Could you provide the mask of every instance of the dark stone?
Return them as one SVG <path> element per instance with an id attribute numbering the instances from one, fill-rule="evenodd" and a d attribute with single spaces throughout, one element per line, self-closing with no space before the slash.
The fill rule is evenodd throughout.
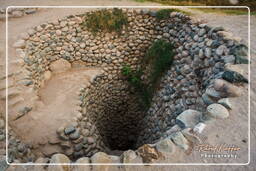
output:
<path id="1" fill-rule="evenodd" d="M 181 121 L 177 119 L 176 119 L 175 123 L 182 129 L 184 129 L 186 127 L 184 123 Z"/>
<path id="2" fill-rule="evenodd" d="M 212 48 L 216 48 L 220 46 L 221 45 L 218 40 L 213 40 L 212 44 L 211 45 Z"/>
<path id="3" fill-rule="evenodd" d="M 235 57 L 235 63 L 238 64 L 248 64 L 249 62 L 248 58 L 247 60 L 248 56 L 248 48 L 247 46 L 243 44 L 240 44 L 235 46 L 230 50 L 230 54 L 234 55 Z"/>
<path id="4" fill-rule="evenodd" d="M 79 138 L 80 136 L 80 134 L 78 130 L 75 131 L 75 132 L 69 135 L 69 137 L 71 140 L 75 140 Z"/>
<path id="5" fill-rule="evenodd" d="M 1 171 L 5 171 L 8 167 L 8 165 L 6 161 L 4 160 L 6 159 L 2 159 L 1 161 L 0 159 L 0 169 Z"/>
<path id="6" fill-rule="evenodd" d="M 27 149 L 25 145 L 23 144 L 19 144 L 17 148 L 18 151 L 22 153 L 24 153 L 28 150 L 25 149 Z"/>
<path id="7" fill-rule="evenodd" d="M 208 36 L 211 37 L 214 32 L 223 31 L 224 31 L 224 28 L 222 27 L 214 27 L 213 29 L 212 27 L 208 33 Z"/>
<path id="8" fill-rule="evenodd" d="M 78 152 L 74 152 L 74 154 L 73 154 L 76 159 L 83 156 L 84 154 L 83 150 L 82 150 Z"/>
<path id="9" fill-rule="evenodd" d="M 64 131 L 66 135 L 68 135 L 76 131 L 76 128 L 72 126 L 70 126 L 66 128 L 65 129 Z"/>
<path id="10" fill-rule="evenodd" d="M 151 11 L 149 12 L 150 16 L 155 17 L 156 17 L 156 11 Z"/>
<path id="11" fill-rule="evenodd" d="M 226 71 L 222 74 L 222 78 L 227 81 L 233 83 L 238 83 L 243 82 L 248 83 L 248 80 L 240 74 L 236 72 L 232 71 Z"/>
<path id="12" fill-rule="evenodd" d="M 76 151 L 80 151 L 83 147 L 83 144 L 78 144 L 74 146 L 74 150 Z"/>

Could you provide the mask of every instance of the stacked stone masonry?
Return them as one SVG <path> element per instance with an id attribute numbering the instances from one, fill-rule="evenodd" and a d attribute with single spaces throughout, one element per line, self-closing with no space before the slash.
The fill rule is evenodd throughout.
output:
<path id="1" fill-rule="evenodd" d="M 81 117 L 77 118 L 77 124 L 56 131 L 61 141 L 60 146 L 64 149 L 63 153 L 74 161 L 82 157 L 89 157 L 97 162 L 97 155 L 106 157 L 115 150 L 121 151 L 120 162 L 127 162 L 152 162 L 166 155 L 172 155 L 176 146 L 186 151 L 191 149 L 191 137 L 197 137 L 205 127 L 207 121 L 222 118 L 228 118 L 231 107 L 228 102 L 228 97 L 234 97 L 239 96 L 240 82 L 248 82 L 245 77 L 229 69 L 235 64 L 239 64 L 245 61 L 243 57 L 247 55 L 246 47 L 233 38 L 221 27 L 212 28 L 207 25 L 194 22 L 190 17 L 178 12 L 172 12 L 169 18 L 164 20 L 156 20 L 156 11 L 123 9 L 127 13 L 129 22 L 127 28 L 122 31 L 121 35 L 113 33 L 99 33 L 95 35 L 84 29 L 80 25 L 87 14 L 67 17 L 51 23 L 46 23 L 29 30 L 23 34 L 23 39 L 16 42 L 15 46 L 23 58 L 28 77 L 28 86 L 33 86 L 36 92 L 44 84 L 46 72 L 51 72 L 51 64 L 56 61 L 65 60 L 73 66 L 78 65 L 85 67 L 103 67 L 103 73 L 94 78 L 89 86 L 79 90 Z M 138 98 L 120 72 L 125 63 L 131 65 L 133 69 L 141 66 L 141 60 L 152 43 L 160 38 L 174 43 L 176 53 L 173 64 L 161 79 L 159 88 L 154 96 L 149 110 L 145 112 L 139 106 Z M 150 151 L 155 153 L 147 155 Z M 109 163 L 113 160 L 110 156 Z M 25 160 L 15 156 L 19 160 Z M 136 150 L 135 152 L 128 149 Z"/>

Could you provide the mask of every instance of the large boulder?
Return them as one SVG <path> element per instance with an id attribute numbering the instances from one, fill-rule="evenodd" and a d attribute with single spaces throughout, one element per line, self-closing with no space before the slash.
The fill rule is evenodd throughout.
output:
<path id="1" fill-rule="evenodd" d="M 135 153 L 137 152 L 130 150 L 123 152 L 122 156 L 121 156 L 123 164 L 124 163 L 142 163 L 142 158 Z"/>
<path id="2" fill-rule="evenodd" d="M 212 104 L 207 107 L 207 114 L 211 117 L 218 119 L 223 119 L 228 117 L 229 116 L 229 112 L 223 105 L 219 104 L 215 104 L 217 103 L 213 104 Z"/>
<path id="3" fill-rule="evenodd" d="M 45 166 L 43 165 L 34 165 L 33 168 L 33 170 L 38 171 L 45 171 Z M 38 164 L 43 164 L 47 163 L 49 159 L 45 158 L 39 158 L 34 162 Z"/>
<path id="4" fill-rule="evenodd" d="M 51 157 L 50 164 L 56 164 L 54 163 L 60 164 L 64 164 L 62 165 L 49 165 L 48 170 L 49 171 L 70 171 L 70 161 L 68 157 L 66 155 L 62 154 L 55 154 Z"/>
<path id="5" fill-rule="evenodd" d="M 67 71 L 70 69 L 71 69 L 71 65 L 67 60 L 63 59 L 58 59 L 60 60 L 57 60 L 51 63 L 50 66 L 50 70 L 54 73 L 59 73 Z"/>
<path id="6" fill-rule="evenodd" d="M 213 86 L 216 91 L 220 92 L 221 96 L 224 97 L 236 97 L 241 96 L 242 92 L 242 90 L 238 87 L 222 79 L 217 79 L 215 80 L 214 81 Z"/>
<path id="7" fill-rule="evenodd" d="M 167 139 L 160 140 L 160 141 L 156 143 L 156 147 L 157 151 L 161 153 L 164 158 L 165 158 L 175 153 L 176 146 L 175 145 L 169 138 L 165 138 Z"/>
<path id="8" fill-rule="evenodd" d="M 21 49 L 25 48 L 26 44 L 25 40 L 19 39 L 21 40 L 19 40 L 13 44 L 13 47 L 17 48 L 21 48 Z"/>
<path id="9" fill-rule="evenodd" d="M 138 151 L 137 149 L 138 153 L 142 158 L 144 163 L 151 163 L 158 159 L 162 156 L 161 153 L 160 153 L 152 146 L 148 144 L 145 144 L 139 148 L 138 147 Z"/>
<path id="10" fill-rule="evenodd" d="M 242 75 L 234 71 L 226 71 L 222 74 L 222 78 L 228 81 L 228 82 L 235 83 L 239 83 L 243 82 L 248 83 L 248 79 L 246 78 Z"/>
<path id="11" fill-rule="evenodd" d="M 190 145 L 188 141 L 181 132 L 177 132 L 173 134 L 170 136 L 170 137 L 174 143 L 182 149 L 185 150 L 189 150 L 190 146 Z"/>
<path id="12" fill-rule="evenodd" d="M 111 159 L 106 153 L 102 152 L 97 152 L 99 153 L 95 153 L 91 158 L 91 162 L 94 164 L 99 163 L 112 163 L 112 160 Z M 93 171 L 110 171 L 110 165 L 93 165 L 92 168 Z"/>
<path id="13" fill-rule="evenodd" d="M 73 171 L 90 171 L 91 170 L 90 165 L 75 165 L 72 170 Z M 90 159 L 87 157 L 83 157 L 79 159 L 76 161 L 76 164 L 90 164 Z"/>
<path id="14" fill-rule="evenodd" d="M 226 64 L 225 66 L 225 70 L 229 71 L 233 71 L 238 73 L 242 75 L 244 78 L 248 79 L 249 75 L 248 70 L 249 72 L 248 65 L 249 64 L 238 64 L 234 65 L 230 64 Z"/>
<path id="15" fill-rule="evenodd" d="M 200 122 L 200 118 L 202 117 L 202 113 L 198 111 L 189 109 L 187 110 L 186 110 L 179 115 L 176 119 L 182 122 L 185 126 L 186 127 L 188 127 L 193 128 L 196 124 Z"/>

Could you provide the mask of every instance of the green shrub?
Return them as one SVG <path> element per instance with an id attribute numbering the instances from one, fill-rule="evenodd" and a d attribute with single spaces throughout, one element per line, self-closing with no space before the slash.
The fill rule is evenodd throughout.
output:
<path id="1" fill-rule="evenodd" d="M 112 32 L 114 31 L 120 33 L 123 27 L 124 26 L 128 24 L 128 19 L 126 14 L 122 12 L 122 9 L 114 8 L 113 10 L 109 10 L 105 9 L 97 11 L 91 12 L 93 13 L 88 14 L 84 21 L 83 20 L 82 26 L 87 28 L 89 30 L 94 33 L 102 31 L 105 32 Z"/>
<path id="2" fill-rule="evenodd" d="M 169 8 L 171 9 L 161 9 L 156 12 L 156 17 L 158 20 L 162 20 L 167 19 L 170 17 L 170 13 L 173 12 L 179 12 L 183 13 L 187 15 L 192 15 L 188 12 L 186 12 L 179 9 L 173 8 Z"/>
<path id="3" fill-rule="evenodd" d="M 125 76 L 130 85 L 134 88 L 137 94 L 138 94 L 141 101 L 143 107 L 145 108 L 149 107 L 151 98 L 151 95 L 150 95 L 146 84 L 142 81 L 141 77 L 143 74 L 143 73 L 140 69 L 136 70 L 132 70 L 130 66 L 129 65 L 125 65 L 124 67 L 123 65 L 122 71 L 121 73 Z"/>
<path id="4" fill-rule="evenodd" d="M 154 88 L 159 79 L 164 73 L 171 65 L 173 61 L 173 58 L 175 54 L 173 50 L 174 48 L 172 44 L 171 43 L 164 40 L 157 40 L 157 41 L 153 43 L 153 44 L 149 49 L 146 54 L 144 59 L 146 64 L 151 66 L 150 82 Z"/>
<path id="5" fill-rule="evenodd" d="M 148 85 L 141 79 L 141 75 L 146 74 L 142 72 L 142 68 L 136 70 L 132 70 L 130 66 L 128 65 L 123 66 L 122 71 L 121 73 L 124 75 L 131 86 L 134 87 L 142 102 L 146 110 L 150 105 L 151 104 L 151 100 L 156 89 L 159 81 L 161 77 L 171 65 L 175 54 L 173 51 L 173 47 L 174 48 L 172 44 L 166 41 L 162 40 L 157 40 L 159 41 L 154 42 L 152 46 L 150 47 L 145 56 L 144 60 L 142 60 L 142 65 L 146 68 L 150 67 L 149 68 L 150 72 L 148 75 L 149 75 Z"/>

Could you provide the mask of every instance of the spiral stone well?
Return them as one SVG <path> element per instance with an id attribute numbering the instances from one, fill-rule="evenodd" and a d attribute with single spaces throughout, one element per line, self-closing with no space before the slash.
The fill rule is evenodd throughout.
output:
<path id="1" fill-rule="evenodd" d="M 29 80 L 36 92 L 44 86 L 46 73 L 52 72 L 51 67 L 57 60 L 70 64 L 73 68 L 77 66 L 84 67 L 97 67 L 102 69 L 102 73 L 94 77 L 89 84 L 78 90 L 80 103 L 79 108 L 80 115 L 77 119 L 75 124 L 70 124 L 57 130 L 58 141 L 56 143 L 60 148 L 59 153 L 63 153 L 72 160 L 76 160 L 82 157 L 91 157 L 101 152 L 111 154 L 128 155 L 123 151 L 139 149 L 136 154 L 140 154 L 144 162 L 154 161 L 148 158 L 147 151 L 141 152 L 141 147 L 145 147 L 145 144 L 159 144 L 151 147 L 158 150 L 155 154 L 155 159 L 157 159 L 161 150 L 160 140 L 164 139 L 167 145 L 173 144 L 186 151 L 192 148 L 190 136 L 197 136 L 196 128 L 212 118 L 227 118 L 229 108 L 228 97 L 234 97 L 239 96 L 241 84 L 233 85 L 242 82 L 248 82 L 243 76 L 232 70 L 232 65 L 243 63 L 246 49 L 242 44 L 220 27 L 213 28 L 205 24 L 196 23 L 188 16 L 178 12 L 172 12 L 168 19 L 158 20 L 155 16 L 157 11 L 141 10 L 130 10 L 126 9 L 122 11 L 128 15 L 128 25 L 120 35 L 113 33 L 99 33 L 95 35 L 84 29 L 80 25 L 87 13 L 83 15 L 72 16 L 50 23 L 46 23 L 29 30 L 26 38 L 16 47 L 26 54 L 24 58 L 25 67 L 28 71 Z M 161 79 L 157 90 L 152 100 L 150 108 L 146 111 L 142 110 L 138 97 L 120 71 L 125 63 L 135 68 L 139 68 L 147 50 L 153 42 L 161 38 L 174 44 L 176 53 L 173 64 Z M 21 161 L 27 162 L 27 155 L 13 157 Z M 187 129 L 195 130 L 194 134 L 186 132 Z M 43 157 L 52 157 L 52 153 Z M 33 161 L 40 156 L 34 156 Z"/>

